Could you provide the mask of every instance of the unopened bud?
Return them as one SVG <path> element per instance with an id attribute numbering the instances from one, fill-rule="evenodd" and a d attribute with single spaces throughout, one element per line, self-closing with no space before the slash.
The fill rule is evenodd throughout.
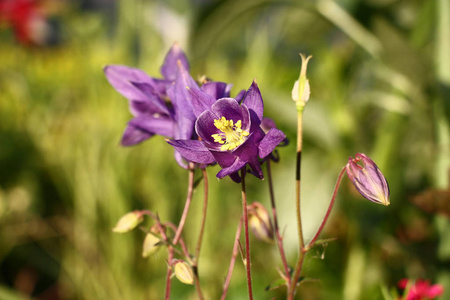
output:
<path id="1" fill-rule="evenodd" d="M 263 205 L 257 202 L 253 202 L 252 204 L 248 206 L 249 225 L 252 232 L 255 237 L 260 240 L 264 241 L 268 243 L 273 243 L 273 227 L 269 217 L 269 213 Z"/>
<path id="2" fill-rule="evenodd" d="M 145 258 L 146 258 L 157 251 L 161 242 L 161 238 L 157 236 L 152 233 L 147 233 L 147 234 L 144 240 L 143 245 L 142 257 Z"/>
<path id="3" fill-rule="evenodd" d="M 139 211 L 136 211 L 125 214 L 123 217 L 121 217 L 116 225 L 112 230 L 114 232 L 119 233 L 123 233 L 128 232 L 132 230 L 138 226 L 143 220 L 143 214 Z"/>
<path id="4" fill-rule="evenodd" d="M 313 57 L 311 56 L 306 57 L 302 54 L 300 54 L 302 60 L 302 64 L 299 78 L 295 83 L 292 92 L 292 98 L 296 103 L 298 108 L 299 107 L 304 107 L 310 96 L 310 90 L 309 81 L 306 76 L 307 67 L 308 61 Z"/>
<path id="5" fill-rule="evenodd" d="M 175 264 L 174 269 L 174 273 L 178 280 L 183 283 L 188 284 L 194 284 L 194 274 L 192 269 L 188 264 L 187 262 L 180 260 L 178 260 Z"/>
<path id="6" fill-rule="evenodd" d="M 354 185 L 361 195 L 367 199 L 373 202 L 387 206 L 391 203 L 389 199 L 390 193 L 388 184 L 385 178 L 375 163 L 369 158 L 365 154 L 357 153 L 354 159 L 350 157 L 346 167 L 347 174 Z M 356 163 L 362 161 L 363 166 Z"/>

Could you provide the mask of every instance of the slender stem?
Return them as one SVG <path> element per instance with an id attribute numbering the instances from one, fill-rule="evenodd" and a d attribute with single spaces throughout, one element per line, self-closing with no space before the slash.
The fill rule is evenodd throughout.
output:
<path id="1" fill-rule="evenodd" d="M 242 198 L 243 214 L 244 224 L 245 246 L 245 264 L 247 281 L 249 300 L 253 299 L 252 285 L 251 276 L 251 267 L 250 250 L 249 235 L 248 220 L 247 205 L 245 185 L 245 179 L 246 171 L 245 167 L 241 170 L 242 184 L 242 193 L 241 191 Z"/>
<path id="2" fill-rule="evenodd" d="M 242 227 L 243 221 L 243 217 L 241 217 L 239 223 L 237 230 L 236 229 L 235 242 L 233 248 L 232 256 L 229 267 L 225 282 L 224 281 L 223 292 L 221 298 L 221 300 L 225 300 L 226 296 L 230 283 L 235 263 L 237 255 L 238 255 L 239 251 L 239 238 L 241 234 Z"/>
<path id="3" fill-rule="evenodd" d="M 189 209 L 192 199 L 194 183 L 194 175 L 195 171 L 193 163 L 189 163 L 189 168 L 188 191 L 184 209 L 182 216 L 179 223 L 178 228 L 173 241 L 173 243 L 175 246 L 178 242 L 182 233 L 185 223 Z"/>
<path id="4" fill-rule="evenodd" d="M 168 246 L 168 262 L 166 278 L 165 296 L 164 300 L 170 300 L 171 288 L 172 266 L 172 261 L 174 257 L 174 249 L 169 243 Z M 158 216 L 152 212 L 148 210 L 143 210 L 142 213 L 149 216 L 154 219 L 158 227 L 158 229 L 162 237 L 165 242 L 168 242 L 168 238 L 166 234 Z"/>
<path id="5" fill-rule="evenodd" d="M 201 223 L 199 236 L 198 239 L 195 251 L 193 266 L 195 277 L 195 283 L 198 295 L 200 300 L 203 300 L 203 297 L 200 285 L 199 277 L 198 272 L 198 266 L 203 237 L 206 220 L 208 201 L 208 179 L 206 170 L 202 169 L 203 180 L 204 184 L 204 197 Z"/>
<path id="6" fill-rule="evenodd" d="M 165 298 L 163 299 L 168 300 L 170 299 L 171 290 L 171 286 L 172 268 L 173 270 L 171 263 L 173 259 L 174 255 L 173 247 L 172 246 L 168 246 L 168 264 L 167 268 L 166 281 Z"/>
<path id="7" fill-rule="evenodd" d="M 300 200 L 301 190 L 301 164 L 302 144 L 303 122 L 303 111 L 304 107 L 297 107 L 297 149 L 296 172 L 296 211 L 299 245 L 299 256 L 296 265 L 293 277 L 289 286 L 288 295 L 288 300 L 293 300 L 295 293 L 297 285 L 298 280 L 301 272 L 305 254 L 304 249 L 304 241 L 302 228 L 301 215 L 301 204 Z"/>
<path id="8" fill-rule="evenodd" d="M 270 198 L 272 210 L 274 225 L 275 235 L 279 250 L 281 259 L 284 267 L 284 275 L 285 277 L 286 275 L 288 287 L 289 286 L 291 278 L 290 276 L 288 263 L 287 262 L 283 245 L 283 239 L 280 234 L 277 216 L 276 210 L 276 206 L 274 194 L 272 177 L 271 173 L 270 160 L 269 158 L 266 162 L 267 169 L 267 173 L 269 189 Z"/>
<path id="9" fill-rule="evenodd" d="M 203 300 L 204 298 L 202 292 L 198 275 L 198 268 L 195 266 L 193 266 L 194 280 L 194 282 L 199 299 L 199 300 Z"/>
<path id="10" fill-rule="evenodd" d="M 181 251 L 183 255 L 184 255 L 187 261 L 191 264 L 193 264 L 193 260 L 192 260 L 183 238 L 180 238 L 179 241 L 178 241 L 181 247 Z M 172 229 L 174 232 L 177 231 L 177 228 L 173 223 L 167 222 L 163 224 Z M 181 252 L 178 250 L 176 251 L 179 253 Z"/>
<path id="11" fill-rule="evenodd" d="M 311 240 L 306 246 L 304 250 L 306 252 L 312 247 L 318 238 L 324 227 L 329 217 L 335 201 L 340 184 L 346 169 L 344 166 L 341 171 L 338 176 L 338 177 L 330 203 L 324 218 L 319 228 L 314 236 Z"/>
<path id="12" fill-rule="evenodd" d="M 204 199 L 203 204 L 202 217 L 200 231 L 196 247 L 195 254 L 195 262 L 197 266 L 200 254 L 202 243 L 204 231 L 206 220 L 207 211 L 208 203 L 208 180 L 207 173 L 205 169 L 202 170 L 202 171 L 204 186 Z"/>

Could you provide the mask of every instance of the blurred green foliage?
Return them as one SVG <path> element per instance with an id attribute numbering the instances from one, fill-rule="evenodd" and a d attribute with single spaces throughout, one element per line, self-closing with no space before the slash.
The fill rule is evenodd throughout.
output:
<path id="1" fill-rule="evenodd" d="M 282 0 L 168 1 L 123 0 L 117 2 L 116 13 L 106 14 L 101 11 L 85 11 L 67 2 L 56 14 L 61 26 L 61 43 L 48 47 L 27 47 L 17 44 L 5 28 L 0 33 L 0 299 L 162 299 L 166 266 L 164 249 L 146 260 L 140 257 L 144 233 L 112 234 L 111 229 L 122 215 L 132 210 L 147 208 L 158 213 L 163 221 L 178 222 L 186 197 L 187 173 L 174 162 L 171 148 L 159 136 L 132 148 L 121 148 L 118 144 L 126 123 L 130 118 L 126 100 L 107 83 L 101 68 L 110 63 L 139 67 L 155 77 L 166 52 L 176 39 L 190 57 L 193 76 L 206 75 L 216 80 L 234 83 L 233 96 L 257 78 L 265 103 L 265 114 L 274 119 L 291 141 L 295 141 L 295 109 L 289 94 L 300 69 L 299 52 L 313 55 L 308 71 L 312 94 L 305 112 L 305 130 L 302 203 L 306 237 L 311 238 L 325 212 L 338 172 L 356 152 L 366 153 L 379 165 L 391 186 L 391 207 L 378 206 L 362 199 L 345 179 L 330 221 L 323 234 L 324 238 L 337 237 L 326 248 L 314 249 L 309 253 L 304 269 L 305 281 L 299 290 L 299 299 L 382 299 L 382 290 L 393 288 L 401 278 L 425 278 L 445 285 L 444 299 L 450 298 L 450 199 L 449 194 L 450 126 L 450 1 L 446 0 L 331 0 L 309 1 Z M 218 167 L 208 168 L 210 179 L 210 203 L 199 273 L 207 299 L 218 299 L 226 273 L 241 209 L 239 187 L 228 179 L 214 180 Z M 282 161 L 273 167 L 276 197 L 289 261 L 294 264 L 296 257 L 296 222 L 294 218 L 294 147 L 293 143 L 279 150 Z M 284 289 L 266 292 L 265 287 L 278 278 L 277 269 L 281 265 L 275 246 L 253 240 L 252 249 L 255 299 L 283 299 Z M 200 223 L 202 187 L 195 194 L 184 237 L 193 248 Z M 247 299 L 243 264 L 238 260 L 227 299 Z M 248 201 L 269 202 L 267 182 L 248 178 Z M 180 283 L 173 279 L 173 299 L 196 299 L 194 288 Z"/>

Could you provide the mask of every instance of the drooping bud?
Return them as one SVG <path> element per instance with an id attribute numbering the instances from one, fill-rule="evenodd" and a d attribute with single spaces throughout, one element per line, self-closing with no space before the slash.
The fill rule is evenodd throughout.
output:
<path id="1" fill-rule="evenodd" d="M 299 78 L 295 83 L 292 92 L 292 98 L 296 103 L 298 109 L 303 109 L 310 96 L 310 90 L 309 81 L 306 76 L 307 67 L 308 61 L 313 57 L 311 56 L 306 57 L 302 54 L 300 54 L 302 60 L 302 64 L 300 73 Z"/>
<path id="2" fill-rule="evenodd" d="M 188 284 L 194 284 L 194 274 L 192 269 L 188 264 L 188 263 L 182 260 L 177 260 L 174 265 L 174 273 L 178 280 L 183 283 Z"/>
<path id="3" fill-rule="evenodd" d="M 143 220 L 143 214 L 139 211 L 136 211 L 125 214 L 123 217 L 121 217 L 116 225 L 112 230 L 114 232 L 119 233 L 123 233 L 128 232 L 132 230 L 138 226 Z"/>
<path id="4" fill-rule="evenodd" d="M 272 243 L 273 241 L 274 232 L 272 224 L 270 219 L 269 214 L 265 207 L 261 204 L 257 202 L 254 202 L 250 205 L 248 205 L 248 209 L 249 225 L 252 232 L 255 237 L 260 240 L 264 241 L 268 243 Z"/>
<path id="5" fill-rule="evenodd" d="M 350 157 L 346 167 L 347 175 L 361 195 L 367 199 L 373 202 L 387 206 L 390 204 L 389 195 L 390 197 L 390 192 L 388 184 L 385 178 L 375 163 L 369 158 L 365 154 L 357 153 L 354 159 Z M 363 165 L 356 164 L 361 161 Z"/>
<path id="6" fill-rule="evenodd" d="M 152 233 L 147 233 L 144 240 L 143 244 L 142 257 L 146 258 L 157 251 L 161 242 L 161 238 L 157 236 Z"/>

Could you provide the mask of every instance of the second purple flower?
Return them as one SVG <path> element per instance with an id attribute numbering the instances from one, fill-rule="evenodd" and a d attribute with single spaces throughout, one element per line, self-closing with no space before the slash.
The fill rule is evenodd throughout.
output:
<path id="1" fill-rule="evenodd" d="M 223 168 L 216 175 L 219 179 L 229 175 L 235 182 L 240 182 L 239 170 L 248 165 L 252 174 L 261 179 L 263 175 L 259 159 L 265 159 L 285 137 L 285 133 L 273 127 L 265 134 L 260 126 L 263 115 L 263 100 L 257 85 L 254 81 L 244 96 L 241 104 L 235 98 L 222 98 L 216 101 L 213 97 L 199 90 L 192 90 L 194 113 L 198 115 L 195 127 L 199 140 L 167 140 L 186 160 L 204 164 L 210 164 L 216 162 Z"/>

